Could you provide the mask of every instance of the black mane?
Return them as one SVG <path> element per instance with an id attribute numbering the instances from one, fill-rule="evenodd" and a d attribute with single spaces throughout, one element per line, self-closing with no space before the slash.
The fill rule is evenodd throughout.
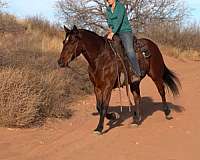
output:
<path id="1" fill-rule="evenodd" d="M 85 29 L 80 29 L 80 31 L 84 31 L 90 34 L 92 34 L 92 35 L 102 39 L 102 40 L 106 40 L 105 39 L 104 37 L 99 35 L 93 31 L 92 31 Z"/>

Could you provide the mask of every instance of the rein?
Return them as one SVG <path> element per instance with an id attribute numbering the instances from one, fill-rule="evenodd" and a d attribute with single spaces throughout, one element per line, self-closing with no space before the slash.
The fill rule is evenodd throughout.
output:
<path id="1" fill-rule="evenodd" d="M 131 112 L 131 106 L 133 106 L 133 105 L 132 101 L 131 103 L 130 92 L 128 84 L 128 74 L 123 60 L 119 54 L 117 53 L 119 52 L 116 52 L 112 45 L 110 41 L 108 39 L 108 42 L 112 50 L 116 57 L 117 56 L 118 56 L 122 64 L 126 79 L 126 91 L 129 102 L 129 112 Z M 117 71 L 118 85 L 120 97 L 120 100 L 121 112 L 123 111 L 122 108 L 122 103 L 121 98 L 122 100 L 121 95 L 120 78 L 118 70 L 119 70 L 118 68 L 118 64 L 117 67 Z"/>
<path id="2" fill-rule="evenodd" d="M 110 41 L 108 41 L 109 44 L 116 58 L 116 56 L 118 56 L 122 64 L 126 79 L 126 93 L 128 98 L 129 104 L 129 112 L 131 112 L 131 106 L 133 106 L 133 103 L 131 102 L 130 93 L 128 82 L 128 74 L 123 60 L 119 54 L 120 53 L 116 52 L 112 45 Z M 117 73 L 118 85 L 120 97 L 120 102 L 121 112 L 123 111 L 122 102 L 121 88 L 120 85 L 120 78 L 118 64 L 117 66 Z M 68 68 L 80 75 L 84 75 L 86 74 L 82 74 L 75 70 L 69 66 L 68 67 Z M 75 47 L 75 58 L 76 56 L 76 51 L 78 47 L 79 42 L 78 41 Z M 71 58 L 73 56 L 72 54 Z M 106 45 L 105 46 L 106 48 Z"/>

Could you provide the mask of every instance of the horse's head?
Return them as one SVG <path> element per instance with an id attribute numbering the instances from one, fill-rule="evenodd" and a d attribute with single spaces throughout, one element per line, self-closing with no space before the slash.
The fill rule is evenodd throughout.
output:
<path id="1" fill-rule="evenodd" d="M 68 29 L 65 25 L 64 27 L 66 34 L 65 38 L 63 42 L 63 47 L 60 57 L 58 61 L 59 66 L 62 67 L 67 67 L 70 62 L 81 54 L 81 48 L 80 43 L 79 43 L 81 38 L 80 33 L 76 26 L 74 26 L 72 30 Z"/>

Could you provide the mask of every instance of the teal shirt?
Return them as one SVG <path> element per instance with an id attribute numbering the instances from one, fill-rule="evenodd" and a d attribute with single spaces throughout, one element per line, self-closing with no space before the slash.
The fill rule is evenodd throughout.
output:
<path id="1" fill-rule="evenodd" d="M 117 0 L 116 1 L 115 7 L 113 12 L 112 13 L 111 7 L 107 7 L 106 14 L 107 22 L 109 27 L 112 28 L 113 33 L 116 34 L 114 33 L 127 32 L 132 32 L 132 29 L 127 16 L 125 6 L 122 4 Z"/>

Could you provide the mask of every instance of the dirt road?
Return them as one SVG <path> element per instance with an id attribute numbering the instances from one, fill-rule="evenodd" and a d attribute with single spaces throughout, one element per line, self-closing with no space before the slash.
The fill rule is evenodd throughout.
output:
<path id="1" fill-rule="evenodd" d="M 137 128 L 131 127 L 131 116 L 126 106 L 128 101 L 125 95 L 125 90 L 123 90 L 123 95 L 122 102 L 125 106 L 119 122 L 115 127 L 109 130 L 109 126 L 105 124 L 105 129 L 106 133 L 100 136 L 93 134 L 93 130 L 96 126 L 98 121 L 98 116 L 95 109 L 95 99 L 94 95 L 89 96 L 82 100 L 74 103 L 71 108 L 75 110 L 73 117 L 69 120 L 55 122 L 50 121 L 44 126 L 40 128 L 26 129 L 14 129 L 0 128 L 0 160 L 87 160 L 172 160 L 200 160 L 200 108 L 199 104 L 200 96 L 200 63 L 186 60 L 179 60 L 164 56 L 165 62 L 168 68 L 177 72 L 182 84 L 181 96 L 175 99 L 169 94 L 167 97 L 169 103 L 173 110 L 173 120 L 166 120 L 164 114 L 161 110 L 161 100 L 154 84 L 149 78 L 145 78 L 142 82 L 141 87 L 142 101 L 142 109 L 144 116 L 144 120 L 141 126 Z M 111 103 L 111 110 L 120 111 L 119 91 L 117 90 L 113 92 Z"/>

